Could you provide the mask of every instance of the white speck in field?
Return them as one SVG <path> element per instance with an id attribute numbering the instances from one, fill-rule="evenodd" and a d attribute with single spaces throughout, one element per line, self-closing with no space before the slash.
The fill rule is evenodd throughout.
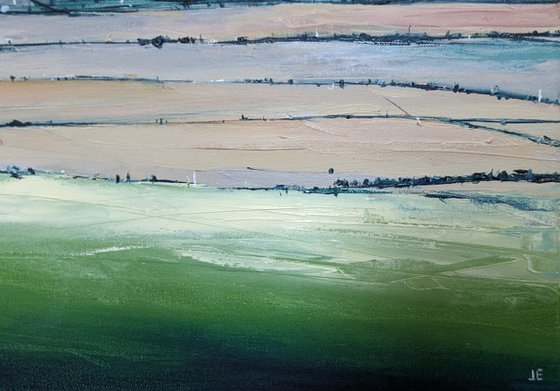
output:
<path id="1" fill-rule="evenodd" d="M 90 256 L 102 253 L 106 253 L 115 252 L 125 251 L 133 249 L 142 249 L 147 247 L 137 246 L 129 246 L 119 247 L 113 246 L 111 247 L 110 247 L 86 251 L 80 253 L 77 255 L 84 256 Z"/>

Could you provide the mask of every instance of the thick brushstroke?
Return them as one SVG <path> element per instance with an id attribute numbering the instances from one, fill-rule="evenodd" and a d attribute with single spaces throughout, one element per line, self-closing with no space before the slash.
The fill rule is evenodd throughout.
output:
<path id="1" fill-rule="evenodd" d="M 470 94 L 496 97 L 496 99 L 528 101 L 538 103 L 560 105 L 560 100 L 527 94 L 496 88 L 471 88 L 460 86 L 459 84 L 451 85 L 435 82 L 422 83 L 390 80 L 371 79 L 365 80 L 323 79 L 299 79 L 277 80 L 265 78 L 263 79 L 254 79 L 209 81 L 207 83 L 213 84 L 217 83 L 222 84 L 253 84 L 276 85 L 290 85 L 301 86 L 314 85 L 318 87 L 327 86 L 329 87 L 336 86 L 340 88 L 345 88 L 351 86 L 364 86 L 395 87 L 417 89 L 427 91 L 443 91 L 470 95 Z M 185 79 L 181 80 L 160 78 L 155 79 L 142 77 L 135 78 L 127 77 L 97 76 L 83 75 L 75 75 L 42 79 L 40 78 L 17 77 L 13 76 L 12 81 L 51 80 L 61 81 L 78 80 L 109 81 L 128 81 L 162 83 L 193 83 L 193 80 Z M 197 81 L 198 85 L 204 82 Z"/>
<path id="2" fill-rule="evenodd" d="M 282 83 L 337 86 L 346 88 L 354 83 L 362 85 L 400 86 L 425 90 L 448 90 L 460 93 L 489 95 L 499 99 L 518 99 L 551 104 L 559 99 L 555 87 L 558 81 L 552 71 L 557 63 L 557 43 L 519 42 L 496 39 L 475 39 L 471 43 L 385 46 L 334 41 L 330 42 L 288 42 L 275 45 L 260 44 L 254 45 L 172 45 L 161 50 L 128 44 L 118 51 L 116 46 L 78 44 L 59 47 L 55 46 L 4 52 L 6 64 L 0 72 L 2 78 L 18 80 L 26 78 L 34 80 L 64 78 L 71 79 L 77 75 L 125 78 L 130 75 L 157 80 L 193 80 L 197 82 L 219 81 L 266 83 Z M 62 63 L 58 66 L 47 61 L 50 56 L 60 57 Z M 211 59 L 218 55 L 223 61 L 216 62 Z M 310 61 L 314 66 L 309 69 L 304 65 Z M 443 62 L 438 60 L 442 56 L 449 60 Z"/>
<path id="3" fill-rule="evenodd" d="M 128 0 L 126 4 L 122 4 L 117 1 L 98 1 L 84 0 L 76 1 L 60 0 L 54 1 L 38 0 L 20 1 L 20 5 L 15 4 L 3 13 L 16 15 L 21 14 L 66 14 L 70 16 L 85 16 L 97 13 L 108 13 L 131 12 L 146 10 L 178 10 L 233 7 L 262 6 L 301 3 L 347 4 L 346 0 L 291 0 L 287 1 L 279 0 L 231 0 L 227 1 L 215 0 Z M 546 4 L 555 3 L 555 0 L 461 0 L 460 3 L 482 3 L 499 4 L 503 3 L 518 4 Z M 428 0 L 353 0 L 348 4 L 375 5 L 398 4 L 408 4 L 426 2 L 430 3 L 438 1 Z M 451 0 L 450 3 L 459 2 Z"/>
<path id="4" fill-rule="evenodd" d="M 367 178 L 360 182 L 356 180 L 337 179 L 331 187 L 307 187 L 294 184 L 289 185 L 281 184 L 270 187 L 265 186 L 261 187 L 248 186 L 228 188 L 235 190 L 268 191 L 274 190 L 283 192 L 296 191 L 311 194 L 324 194 L 328 195 L 349 194 L 362 194 L 377 193 L 381 190 L 390 189 L 410 189 L 416 187 L 425 187 L 441 185 L 462 184 L 468 183 L 477 184 L 483 182 L 524 182 L 536 184 L 551 183 L 560 183 L 560 173 L 533 173 L 531 169 L 516 169 L 509 173 L 505 170 L 497 173 L 491 171 L 487 173 L 482 172 L 459 176 L 435 176 L 387 178 L 377 177 L 371 180 Z M 467 199 L 482 203 L 498 203 L 507 204 L 516 208 L 526 210 L 548 210 L 535 206 L 528 201 L 518 202 L 510 198 L 489 196 L 485 198 L 472 195 L 447 192 L 439 192 L 437 193 L 426 193 L 425 197 L 438 198 L 442 200 L 452 198 Z M 159 178 L 153 175 L 147 178 L 137 180 L 133 179 L 127 173 L 126 180 L 122 181 L 119 175 L 111 178 L 107 177 L 89 177 L 75 174 L 74 179 L 92 179 L 118 183 L 122 182 L 133 183 L 143 183 L 141 182 L 176 184 L 196 184 L 190 181 Z M 40 174 L 50 174 L 48 172 L 30 167 L 23 169 L 17 166 L 9 166 L 4 170 L 0 170 L 0 174 L 6 174 L 17 179 Z M 247 167 L 248 170 L 256 170 L 255 168 Z"/>
<path id="5" fill-rule="evenodd" d="M 560 44 L 556 39 L 560 37 L 560 30 L 552 31 L 535 31 L 522 33 L 494 32 L 473 34 L 466 36 L 461 33 L 450 33 L 443 35 L 430 35 L 426 33 L 379 35 L 363 33 L 321 35 L 321 36 L 308 33 L 286 36 L 269 36 L 256 38 L 238 37 L 234 40 L 210 40 L 199 37 L 186 36 L 175 38 L 161 35 L 151 38 L 140 37 L 135 40 L 90 40 L 47 42 L 33 42 L 0 44 L 0 51 L 19 48 L 27 48 L 49 46 L 63 46 L 83 44 L 94 45 L 131 45 L 138 44 L 142 46 L 152 45 L 160 49 L 166 44 L 194 44 L 217 45 L 250 45 L 299 42 L 304 43 L 344 42 L 349 43 L 396 46 L 466 44 L 483 39 L 495 39 L 515 41 L 524 41 Z"/>
<path id="6" fill-rule="evenodd" d="M 508 205 L 518 210 L 531 211 L 549 211 L 553 209 L 549 208 L 546 208 L 541 205 L 535 200 L 528 197 L 514 196 L 494 195 L 471 193 L 441 192 L 429 192 L 424 194 L 424 197 L 431 198 L 436 198 L 441 200 L 444 202 L 448 200 L 455 199 L 469 200 L 474 203 L 481 204 L 487 204 L 494 205 L 499 204 Z"/>
<path id="7" fill-rule="evenodd" d="M 254 122 L 269 121 L 304 121 L 322 119 L 370 120 L 381 119 L 404 119 L 416 121 L 431 121 L 461 126 L 476 129 L 499 133 L 533 142 L 533 143 L 551 146 L 556 148 L 560 147 L 560 140 L 554 139 L 543 134 L 539 137 L 522 132 L 509 130 L 474 124 L 471 122 L 480 122 L 499 123 L 503 125 L 512 124 L 559 124 L 560 120 L 521 119 L 511 118 L 491 119 L 493 118 L 471 118 L 465 119 L 434 116 L 390 115 L 372 115 L 340 114 L 320 115 L 298 116 L 267 118 L 262 117 L 256 118 L 251 118 L 242 114 L 238 121 L 250 121 Z M 122 121 L 56 121 L 30 122 L 15 119 L 7 123 L 0 124 L 0 128 L 50 127 L 77 127 L 103 125 L 111 125 L 118 126 L 147 124 L 152 122 L 126 120 Z M 177 124 L 190 124 L 207 123 L 211 124 L 231 122 L 233 120 L 188 121 L 175 119 L 170 122 L 162 117 L 155 120 L 155 124 L 165 125 L 170 123 Z"/>
<path id="8" fill-rule="evenodd" d="M 505 170 L 495 173 L 491 171 L 487 173 L 483 172 L 474 173 L 469 175 L 455 176 L 429 176 L 406 178 L 376 178 L 372 180 L 366 179 L 361 183 L 356 180 L 350 181 L 343 179 L 338 179 L 332 184 L 339 188 L 403 188 L 421 186 L 441 185 L 463 183 L 498 182 L 527 182 L 540 184 L 541 183 L 560 183 L 560 173 L 533 173 L 531 169 L 516 169 L 509 173 Z"/>

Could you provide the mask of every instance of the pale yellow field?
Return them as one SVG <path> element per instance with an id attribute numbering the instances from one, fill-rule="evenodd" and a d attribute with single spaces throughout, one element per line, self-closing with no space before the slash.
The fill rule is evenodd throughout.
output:
<path id="1" fill-rule="evenodd" d="M 140 121 L 155 122 L 156 118 L 191 121 L 240 119 L 241 113 L 250 118 L 276 118 L 280 117 L 337 114 L 388 115 L 408 115 L 401 108 L 412 116 L 440 116 L 456 118 L 521 118 L 559 120 L 560 116 L 559 106 L 514 100 L 504 101 L 488 96 L 457 94 L 439 91 L 428 92 L 421 90 L 405 88 L 369 86 L 350 86 L 346 88 L 306 86 L 205 83 L 198 84 L 89 81 L 19 81 L 14 83 L 0 81 L 0 122 L 6 122 L 16 119 L 23 121 L 127 121 L 131 122 Z M 396 103 L 399 108 L 389 101 Z"/>
<path id="2" fill-rule="evenodd" d="M 379 176 L 459 175 L 479 171 L 525 168 L 531 168 L 536 172 L 551 172 L 559 169 L 560 156 L 557 149 L 506 136 L 439 123 L 425 122 L 419 127 L 415 121 L 394 119 L 356 120 L 337 119 L 333 120 L 294 121 L 232 121 L 217 123 L 68 127 L 2 128 L 0 132 L 2 142 L 0 164 L 16 164 L 80 174 L 112 176 L 116 173 L 123 175 L 129 170 L 136 178 L 154 174 L 160 177 L 187 179 L 196 170 L 244 169 L 248 166 L 266 170 L 312 172 L 326 172 L 330 166 L 339 171 Z M 243 178 L 237 178 L 226 184 L 243 186 Z M 329 186 L 335 178 L 331 177 L 320 185 Z M 204 174 L 199 174 L 199 181 L 205 183 Z"/>
<path id="3" fill-rule="evenodd" d="M 560 154 L 557 148 L 494 132 L 467 128 L 428 120 L 416 121 L 415 116 L 558 119 L 558 107 L 513 100 L 499 101 L 492 97 L 408 89 L 353 86 L 344 89 L 310 86 L 277 86 L 237 84 L 203 84 L 79 81 L 53 82 L 0 82 L 0 122 L 6 123 L 14 119 L 33 122 L 105 122 L 105 125 L 13 128 L 0 128 L 0 165 L 15 164 L 76 174 L 110 176 L 130 171 L 135 178 L 144 178 L 154 174 L 161 178 L 188 179 L 198 170 L 198 182 L 216 185 L 274 185 L 283 181 L 328 186 L 335 178 L 325 175 L 303 180 L 299 175 L 283 178 L 270 174 L 242 173 L 248 167 L 280 172 L 325 173 L 331 166 L 339 173 L 356 176 L 391 176 L 458 175 L 482 171 L 530 168 L 537 172 L 560 171 Z M 286 120 L 295 116 L 320 116 L 329 114 L 394 115 L 404 118 Z M 242 122 L 241 115 L 258 120 Z M 495 127 L 509 129 L 508 125 L 488 124 Z M 156 118 L 164 118 L 164 124 L 156 124 Z M 541 125 L 543 130 L 559 126 Z"/>

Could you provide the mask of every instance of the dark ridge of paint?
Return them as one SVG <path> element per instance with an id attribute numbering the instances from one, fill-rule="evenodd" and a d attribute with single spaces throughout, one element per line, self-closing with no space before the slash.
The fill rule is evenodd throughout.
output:
<path id="1" fill-rule="evenodd" d="M 448 33 L 444 35 L 429 35 L 425 33 L 378 35 L 372 35 L 365 33 L 341 34 L 336 33 L 331 35 L 325 35 L 319 36 L 312 34 L 306 33 L 288 36 L 270 36 L 251 39 L 245 36 L 241 36 L 234 40 L 213 41 L 212 44 L 225 45 L 245 45 L 302 42 L 319 43 L 336 41 L 354 43 L 365 43 L 369 44 L 403 46 L 430 44 L 446 44 L 466 39 L 474 40 L 479 39 L 526 40 L 551 43 L 559 43 L 554 40 L 547 40 L 541 38 L 555 38 L 560 37 L 560 30 L 552 32 L 548 31 L 539 32 L 535 31 L 524 33 L 494 32 L 484 33 L 477 33 L 469 35 L 464 35 L 461 33 Z M 160 35 L 151 39 L 138 38 L 138 43 L 142 46 L 151 44 L 159 48 L 166 44 L 189 44 L 202 43 L 194 37 L 183 37 L 174 39 Z"/>
<path id="2" fill-rule="evenodd" d="M 156 83 L 160 84 L 167 83 L 178 83 L 185 84 L 194 83 L 194 81 L 189 79 L 175 80 L 162 80 L 158 78 L 155 79 L 151 78 L 139 78 L 121 77 L 99 76 L 95 76 L 77 75 L 74 77 L 57 77 L 55 81 L 67 81 L 71 80 L 86 81 L 124 81 L 128 82 L 132 81 L 134 82 L 149 83 Z"/>
<path id="3" fill-rule="evenodd" d="M 432 121 L 498 133 L 523 139 L 535 143 L 558 148 L 560 145 L 560 140 L 554 139 L 545 135 L 539 137 L 531 134 L 515 131 L 474 124 L 471 122 L 481 122 L 500 123 L 505 126 L 509 123 L 518 124 L 559 124 L 560 120 L 520 119 L 502 119 L 480 118 L 456 119 L 447 117 L 429 116 L 395 115 L 366 115 L 344 114 L 317 115 L 301 116 L 266 118 L 265 117 L 253 118 L 248 117 L 242 114 L 239 120 L 227 120 L 227 122 L 240 121 L 252 121 L 256 122 L 267 121 L 302 121 L 322 119 L 345 119 L 349 120 L 356 119 L 400 119 L 420 121 Z M 131 121 L 86 121 L 56 122 L 52 121 L 36 122 L 25 122 L 15 119 L 7 123 L 0 124 L 0 128 L 25 127 L 76 127 L 106 125 L 120 126 L 141 125 L 147 124 L 153 122 L 139 121 L 135 122 Z M 175 120 L 170 124 L 225 123 L 225 120 L 188 121 Z M 164 118 L 156 118 L 155 123 L 163 126 L 169 124 L 168 120 Z"/>
<path id="4" fill-rule="evenodd" d="M 477 184 L 481 182 L 525 182 L 541 184 L 544 183 L 560 183 L 560 173 L 556 172 L 552 173 L 533 173 L 531 169 L 516 169 L 509 173 L 504 170 L 495 174 L 493 170 L 488 173 L 480 172 L 459 176 L 437 176 L 386 178 L 378 177 L 371 181 L 366 178 L 361 184 L 356 180 L 350 181 L 343 179 L 337 179 L 332 185 L 340 189 L 363 188 L 377 188 L 381 189 L 388 188 L 408 188 L 412 187 L 469 183 Z"/>
<path id="5" fill-rule="evenodd" d="M 188 121 L 177 119 L 169 121 L 163 117 L 157 117 L 155 123 L 160 125 L 173 124 L 224 123 L 229 122 L 246 121 L 250 122 L 277 121 L 302 121 L 322 119 L 394 119 L 417 120 L 424 120 L 455 124 L 465 124 L 470 127 L 475 128 L 479 126 L 483 129 L 495 130 L 502 132 L 502 130 L 478 125 L 469 124 L 469 122 L 500 123 L 503 125 L 512 124 L 559 124 L 560 120 L 551 120 L 520 118 L 466 118 L 468 119 L 446 117 L 430 116 L 396 115 L 371 115 L 349 114 L 329 114 L 327 115 L 315 115 L 280 117 L 248 117 L 243 115 L 238 119 L 193 120 Z M 58 122 L 50 121 L 23 122 L 19 120 L 16 119 L 0 125 L 0 127 L 56 127 L 110 125 L 122 126 L 151 124 L 151 121 L 59 121 Z M 505 134 L 525 136 L 525 134 L 506 130 Z M 543 135 L 543 137 L 556 142 L 560 142 Z"/>
<path id="6" fill-rule="evenodd" d="M 338 196 L 338 194 L 366 194 L 391 193 L 386 189 L 400 189 L 417 187 L 468 183 L 477 184 L 481 182 L 524 182 L 537 184 L 550 183 L 560 183 L 560 173 L 533 173 L 531 169 L 516 169 L 510 173 L 502 171 L 495 174 L 492 169 L 489 173 L 481 172 L 460 176 L 434 176 L 395 178 L 377 177 L 373 180 L 365 179 L 361 182 L 355 180 L 337 179 L 330 187 L 308 187 L 297 185 L 278 184 L 271 187 L 251 187 L 247 186 L 239 187 L 228 187 L 223 189 L 257 191 L 283 191 L 287 193 L 291 190 L 309 194 L 321 194 Z M 447 199 L 466 199 L 483 204 L 493 203 L 507 204 L 518 209 L 527 210 L 551 211 L 528 201 L 519 201 L 518 197 L 514 198 L 507 196 L 470 195 L 461 193 L 447 192 L 428 192 L 423 195 L 429 198 L 437 198 L 443 201 Z M 21 179 L 26 176 L 32 176 L 40 174 L 49 174 L 49 172 L 29 167 L 25 170 L 12 164 L 4 170 L 0 170 L 0 174 L 6 174 L 17 179 Z M 162 179 L 152 175 L 148 178 L 137 180 L 131 180 L 128 173 L 126 183 L 142 183 L 193 184 L 193 182 L 169 179 Z M 73 179 L 85 179 L 100 180 L 118 183 L 123 182 L 118 175 L 114 178 L 94 176 L 90 177 L 76 174 Z M 247 170 L 259 170 L 248 166 Z"/>
<path id="7" fill-rule="evenodd" d="M 167 179 L 160 179 L 155 176 L 156 175 L 152 175 L 148 178 L 137 181 L 138 182 L 142 182 L 161 183 L 182 184 L 189 184 L 189 182 L 188 181 L 184 181 Z M 127 182 L 131 182 L 130 178 Z"/>
<path id="8" fill-rule="evenodd" d="M 128 0 L 126 5 L 117 1 L 65 0 L 29 0 L 28 2 L 22 1 L 17 5 L 10 5 L 10 9 L 3 13 L 9 15 L 32 14 L 66 14 L 70 16 L 87 16 L 93 13 L 109 13 L 132 12 L 143 10 L 181 10 L 214 8 L 260 6 L 268 6 L 284 4 L 304 3 L 311 4 L 349 4 L 372 5 L 430 3 L 489 3 L 498 4 L 502 3 L 515 4 L 553 4 L 557 0 L 463 0 L 457 1 L 449 0 L 445 1 L 433 0 L 290 0 L 286 1 L 278 0 L 231 0 L 227 1 L 213 0 Z"/>
<path id="9" fill-rule="evenodd" d="M 23 122 L 15 119 L 10 122 L 7 123 L 3 126 L 8 127 L 27 127 L 32 126 L 32 123 L 30 122 Z"/>
<path id="10" fill-rule="evenodd" d="M 402 45 L 407 46 L 417 44 L 431 44 L 435 43 L 444 44 L 466 39 L 472 40 L 481 39 L 526 40 L 536 41 L 535 38 L 555 38 L 560 37 L 560 30 L 552 31 L 536 31 L 521 33 L 498 32 L 494 31 L 487 33 L 477 33 L 465 35 L 461 33 L 448 33 L 444 35 L 429 35 L 425 33 L 394 34 L 384 35 L 372 35 L 365 33 L 339 34 L 325 35 L 319 36 L 307 33 L 283 37 L 279 36 L 273 36 L 251 39 L 244 37 L 239 37 L 235 40 L 223 41 L 217 41 L 218 44 L 240 45 L 257 44 L 267 44 L 289 42 L 309 42 L 313 43 L 324 42 L 339 41 L 343 42 L 377 44 L 382 45 Z M 557 41 L 551 40 L 544 40 L 544 42 L 551 43 L 557 43 Z M 169 43 L 178 43 L 174 40 L 170 40 Z"/>
<path id="11" fill-rule="evenodd" d="M 367 115 L 341 114 L 331 114 L 333 115 L 315 116 L 309 116 L 284 118 L 280 120 L 301 120 L 324 119 L 368 119 L 391 118 L 400 119 L 437 121 L 438 122 L 452 124 L 475 129 L 490 131 L 520 138 L 539 144 L 547 145 L 553 147 L 560 147 L 560 140 L 554 139 L 545 135 L 539 137 L 526 133 L 473 124 L 471 122 L 498 122 L 504 125 L 508 123 L 538 124 L 551 123 L 560 123 L 560 120 L 556 120 L 506 119 L 490 119 L 482 118 L 478 119 L 474 118 L 467 120 L 433 116 L 414 116 L 407 114 L 406 116 L 390 115 L 381 116 Z M 240 120 L 251 121 L 263 121 L 259 118 L 255 119 L 244 117 Z"/>
<path id="12" fill-rule="evenodd" d="M 461 176 L 442 176 L 403 178 L 384 178 L 378 177 L 371 181 L 367 178 L 361 183 L 356 180 L 350 181 L 343 179 L 338 179 L 331 187 L 314 187 L 310 188 L 297 185 L 277 185 L 273 187 L 232 187 L 233 190 L 268 191 L 272 190 L 289 192 L 289 190 L 302 192 L 308 194 L 321 194 L 338 196 L 338 194 L 373 194 L 378 193 L 380 189 L 401 189 L 422 186 L 430 186 L 469 183 L 477 184 L 481 182 L 524 182 L 537 184 L 550 183 L 560 183 L 560 173 L 533 173 L 531 169 L 517 169 L 510 173 L 502 171 L 495 175 L 492 171 L 488 173 L 477 173 Z M 504 203 L 517 208 L 542 208 L 531 204 L 518 203 L 506 199 L 497 198 L 494 203 Z M 480 203 L 490 203 L 491 198 L 480 198 Z M 445 194 L 441 197 L 443 201 L 446 197 Z M 471 201 L 478 201 L 474 197 Z M 525 209 L 529 210 L 542 210 L 540 209 Z M 430 193 L 434 199 L 434 193 Z M 547 211 L 553 209 L 542 209 Z"/>
<path id="13" fill-rule="evenodd" d="M 230 81 L 227 83 L 258 84 L 285 85 L 316 85 L 317 87 L 334 85 L 340 88 L 344 88 L 348 86 L 369 86 L 371 85 L 383 87 L 391 86 L 389 87 L 413 88 L 428 91 L 449 91 L 455 93 L 459 93 L 492 96 L 499 100 L 503 99 L 507 100 L 511 99 L 558 105 L 560 104 L 558 99 L 554 100 L 542 97 L 540 101 L 537 96 L 524 94 L 506 90 L 502 90 L 497 86 L 490 88 L 471 88 L 463 87 L 458 84 L 452 86 L 433 82 L 422 83 L 397 81 L 393 80 L 388 81 L 377 79 L 371 79 L 358 81 L 346 80 L 342 79 L 336 80 L 298 80 L 290 79 L 287 81 L 275 81 L 266 79 L 246 79 L 238 81 Z"/>
<path id="14" fill-rule="evenodd" d="M 23 47 L 61 46 L 87 44 L 98 45 L 127 45 L 138 44 L 142 46 L 151 45 L 158 48 L 162 48 L 164 44 L 195 44 L 218 45 L 242 45 L 240 46 L 281 43 L 315 43 L 338 42 L 369 44 L 387 46 L 438 45 L 461 44 L 469 44 L 473 41 L 485 39 L 516 41 L 526 41 L 560 45 L 560 42 L 554 39 L 560 37 L 560 31 L 536 31 L 521 33 L 498 32 L 478 33 L 467 35 L 460 33 L 448 33 L 444 35 L 429 35 L 425 33 L 373 35 L 365 33 L 341 34 L 337 33 L 319 36 L 309 33 L 285 36 L 270 36 L 251 39 L 241 36 L 234 40 L 205 40 L 204 38 L 187 36 L 175 38 L 161 35 L 151 38 L 139 38 L 131 40 L 98 41 L 92 40 L 45 42 L 16 43 L 0 44 L 0 50 L 5 49 Z M 465 42 L 466 38 L 470 42 Z"/>
<path id="15" fill-rule="evenodd" d="M 457 123 L 463 126 L 476 129 L 484 130 L 501 133 L 512 136 L 520 138 L 526 139 L 535 143 L 540 144 L 548 145 L 554 147 L 560 147 L 560 140 L 553 139 L 545 135 L 539 137 L 532 135 L 516 131 L 513 131 L 480 125 L 476 125 L 469 122 L 463 121 L 452 121 L 449 123 Z"/>
<path id="16" fill-rule="evenodd" d="M 515 119 L 507 119 L 485 118 L 476 118 L 464 118 L 454 119 L 455 121 L 464 122 L 480 122 L 495 123 L 499 123 L 504 126 L 508 124 L 541 124 L 556 123 L 560 123 L 560 120 L 554 120 L 532 119 L 519 118 Z"/>
<path id="17" fill-rule="evenodd" d="M 501 195 L 473 194 L 446 192 L 432 192 L 424 194 L 424 197 L 431 198 L 435 198 L 440 199 L 443 203 L 450 199 L 457 199 L 468 200 L 477 204 L 492 204 L 490 205 L 503 204 L 508 205 L 516 209 L 526 211 L 549 211 L 549 209 L 542 207 L 537 201 L 527 198 L 518 196 L 514 197 Z"/>
<path id="18" fill-rule="evenodd" d="M 183 184 L 192 184 L 191 182 L 178 180 L 157 178 L 154 174 L 147 178 L 136 180 L 131 179 L 128 172 L 124 180 L 123 181 L 119 174 L 116 174 L 115 177 L 108 177 L 96 176 L 92 177 L 83 175 L 73 175 L 72 179 L 84 179 L 99 180 L 118 183 L 147 183 L 145 182 L 154 183 Z M 5 170 L 0 170 L 0 174 L 6 174 L 17 179 L 21 179 L 26 176 L 33 176 L 42 174 L 45 175 L 52 174 L 51 171 L 42 170 L 31 167 L 23 169 L 16 165 L 8 165 Z"/>
<path id="19" fill-rule="evenodd" d="M 14 43 L 10 40 L 8 44 L 0 44 L 0 51 L 13 51 L 19 48 L 38 47 L 59 46 L 82 45 L 121 45 L 138 44 L 137 41 L 124 40 L 106 41 L 88 41 L 84 40 L 76 41 L 68 41 L 48 42 L 40 42 L 18 43 Z"/>
<path id="20" fill-rule="evenodd" d="M 93 1 L 93 8 L 91 2 L 88 8 L 85 7 L 88 2 L 82 2 L 81 7 L 75 5 L 75 1 L 70 7 L 64 6 L 60 7 L 54 5 L 55 1 L 49 0 L 49 4 L 36 0 L 29 0 L 31 4 L 37 8 L 33 9 L 29 5 L 26 11 L 14 11 L 9 13 L 18 14 L 25 14 L 34 13 L 54 15 L 61 14 L 66 14 L 69 16 L 83 16 L 93 12 L 103 13 L 108 12 L 114 13 L 125 12 L 133 12 L 137 11 L 141 8 L 130 4 L 124 5 L 117 4 L 110 6 L 101 6 L 97 5 L 98 1 Z M 59 5 L 62 2 L 58 1 Z"/>
<path id="21" fill-rule="evenodd" d="M 28 175 L 34 176 L 40 173 L 46 174 L 48 172 L 37 170 L 31 167 L 29 167 L 25 170 L 24 170 L 17 166 L 13 165 L 9 166 L 7 166 L 6 170 L 0 170 L 0 174 L 7 174 L 14 178 L 19 179 L 20 179 L 24 176 L 30 176 Z"/>
<path id="22" fill-rule="evenodd" d="M 450 85 L 434 82 L 421 83 L 397 81 L 393 80 L 387 81 L 378 79 L 358 80 L 309 79 L 299 80 L 290 79 L 283 81 L 278 81 L 271 79 L 266 78 L 262 79 L 227 80 L 216 82 L 212 81 L 200 82 L 196 82 L 199 84 L 254 84 L 277 85 L 301 85 L 305 86 L 312 85 L 319 87 L 324 86 L 336 86 L 343 88 L 350 86 L 369 86 L 410 88 L 419 89 L 426 91 L 441 91 L 457 93 L 493 96 L 500 100 L 520 100 L 543 104 L 547 104 L 560 105 L 560 100 L 543 97 L 539 100 L 538 96 L 510 91 L 501 89 L 497 86 L 490 88 L 471 88 L 463 87 L 458 84 Z M 38 80 L 61 81 L 87 80 L 102 81 L 121 81 L 144 82 L 171 83 L 193 83 L 193 80 L 185 79 L 138 78 L 84 75 L 69 76 L 46 78 L 32 78 L 11 76 L 11 80 L 15 82 Z"/>
<path id="23" fill-rule="evenodd" d="M 16 119 L 4 124 L 0 124 L 0 128 L 9 128 L 42 127 L 79 127 L 84 126 L 107 125 L 127 125 L 130 123 L 123 122 L 119 123 L 103 122 L 94 122 L 96 121 L 88 122 L 56 122 L 52 121 L 40 122 L 25 122 Z"/>

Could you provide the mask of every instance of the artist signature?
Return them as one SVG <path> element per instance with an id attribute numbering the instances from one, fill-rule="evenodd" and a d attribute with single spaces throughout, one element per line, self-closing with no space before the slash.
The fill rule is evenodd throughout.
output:
<path id="1" fill-rule="evenodd" d="M 543 374 L 543 369 L 541 368 L 537 368 L 539 369 L 532 369 L 531 372 L 531 377 L 528 378 L 529 381 L 541 381 L 544 379 Z"/>

